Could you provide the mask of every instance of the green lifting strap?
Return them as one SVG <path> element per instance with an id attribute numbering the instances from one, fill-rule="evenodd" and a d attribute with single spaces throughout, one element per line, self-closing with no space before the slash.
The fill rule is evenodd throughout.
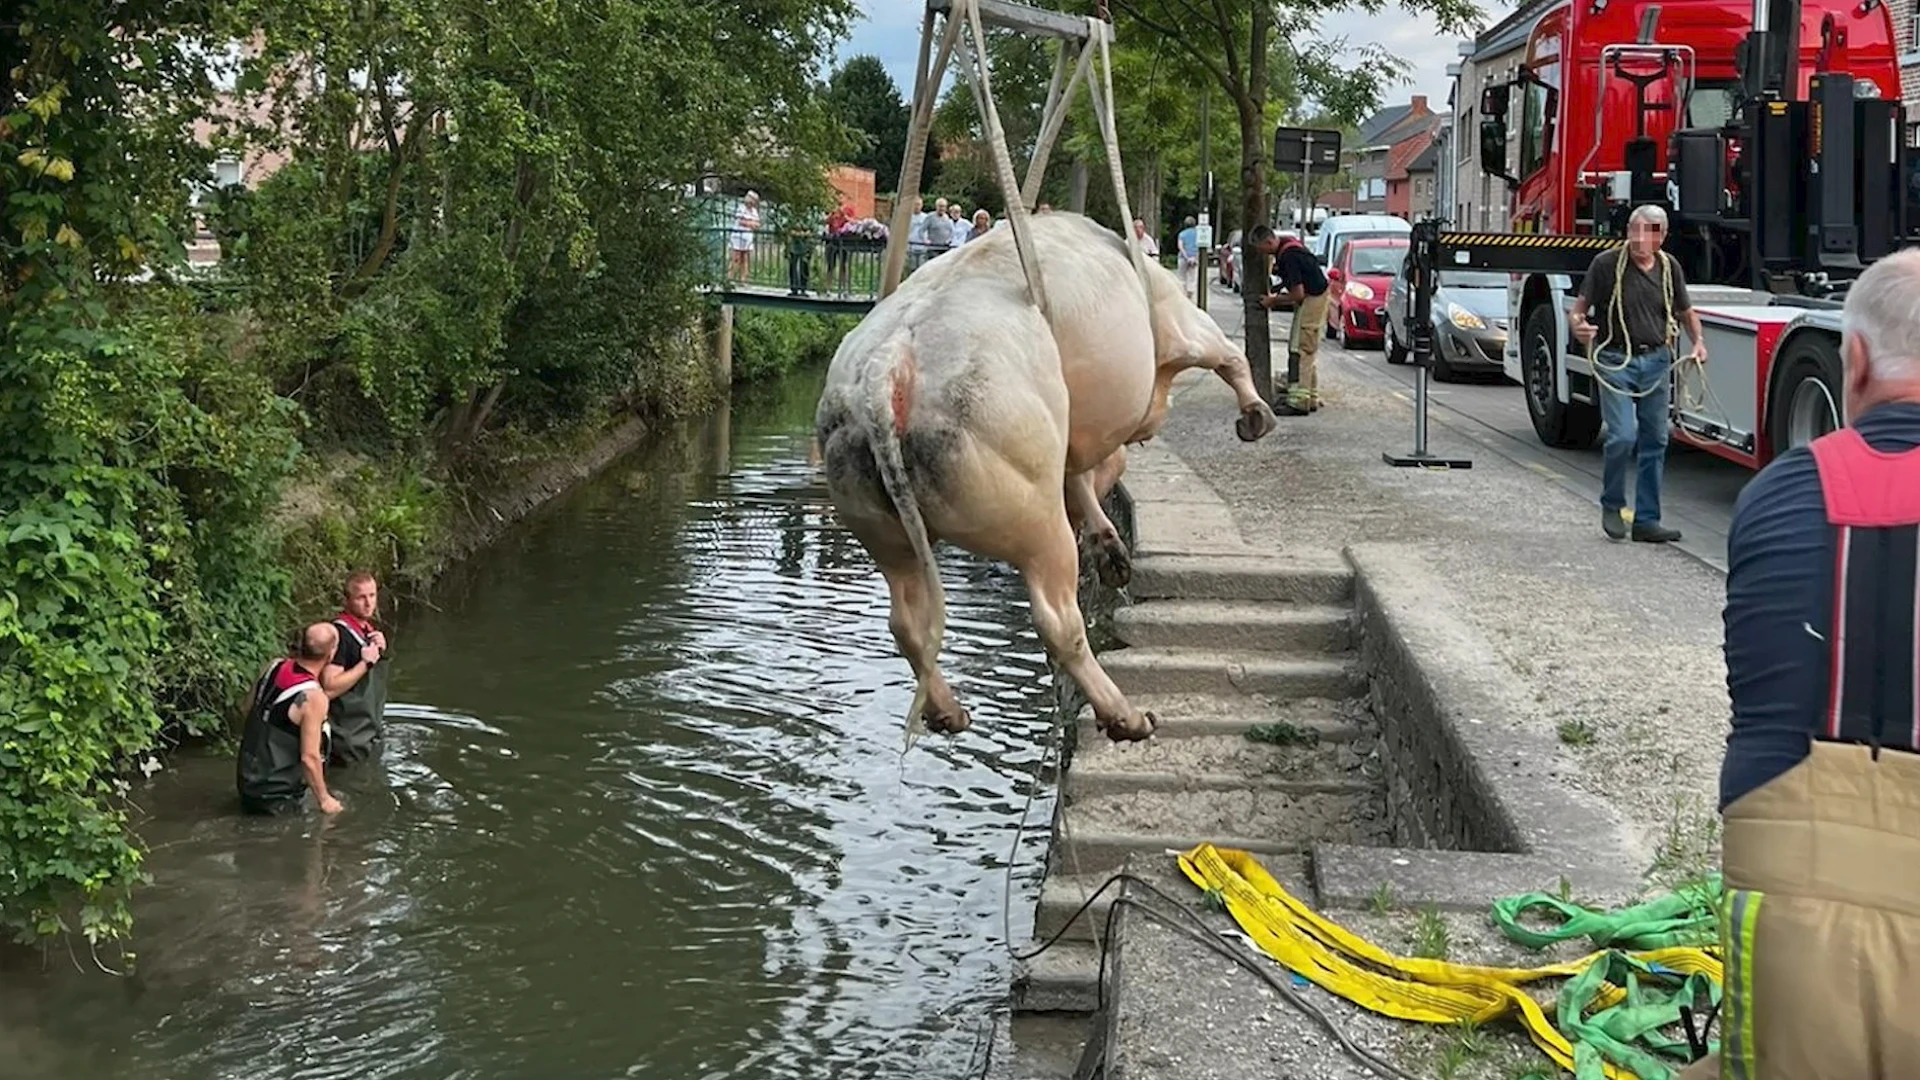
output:
<path id="1" fill-rule="evenodd" d="M 1704 1000 L 1719 1008 L 1723 987 L 1704 974 L 1682 976 L 1677 972 L 1632 958 L 1627 952 L 1662 948 L 1715 946 L 1720 942 L 1719 907 L 1723 880 L 1717 875 L 1644 903 L 1608 911 L 1593 909 L 1542 891 L 1503 899 L 1494 903 L 1490 918 L 1510 940 L 1535 949 L 1580 937 L 1610 952 L 1563 985 L 1555 1010 L 1555 1024 L 1574 1049 L 1575 1080 L 1603 1080 L 1605 1063 L 1630 1072 L 1642 1080 L 1673 1080 L 1692 1060 L 1687 1042 L 1666 1034 L 1682 1025 L 1681 1006 Z M 1521 924 L 1521 915 L 1543 909 L 1559 917 L 1557 925 L 1547 931 Z M 1622 988 L 1626 995 L 1610 1007 L 1588 1012 L 1609 985 Z M 1708 1041 L 1708 1050 L 1717 1049 L 1717 1041 Z"/>
<path id="2" fill-rule="evenodd" d="M 1723 889 L 1720 875 L 1714 875 L 1699 883 L 1644 903 L 1611 911 L 1595 910 L 1540 891 L 1494 902 L 1491 919 L 1510 940 L 1534 949 L 1574 938 L 1588 937 L 1596 947 L 1641 950 L 1680 946 L 1709 946 L 1719 943 L 1718 903 Z M 1521 924 L 1519 916 L 1537 909 L 1548 909 L 1563 920 L 1551 930 L 1541 930 Z"/>

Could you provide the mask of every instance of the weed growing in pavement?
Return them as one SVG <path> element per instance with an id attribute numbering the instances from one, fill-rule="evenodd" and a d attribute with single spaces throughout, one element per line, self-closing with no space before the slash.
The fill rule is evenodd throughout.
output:
<path id="1" fill-rule="evenodd" d="M 1412 953 L 1414 957 L 1442 960 L 1448 959 L 1451 945 L 1449 928 L 1434 906 L 1429 905 L 1420 912 L 1414 933 Z"/>
<path id="2" fill-rule="evenodd" d="M 1560 741 L 1568 746 L 1581 747 L 1592 745 L 1597 739 L 1596 729 L 1585 720 L 1574 719 L 1560 722 L 1557 729 Z"/>
<path id="3" fill-rule="evenodd" d="M 1316 745 L 1319 740 L 1319 731 L 1282 721 L 1270 723 L 1250 726 L 1244 733 L 1248 741 L 1277 745 Z"/>
<path id="4" fill-rule="evenodd" d="M 1671 887 L 1677 883 L 1705 878 L 1716 867 L 1721 825 L 1719 815 L 1710 809 L 1702 810 L 1696 797 L 1675 791 L 1670 804 L 1671 814 L 1647 875 L 1649 882 L 1657 886 Z"/>
<path id="5" fill-rule="evenodd" d="M 1374 890 L 1369 904 L 1374 913 L 1382 915 L 1388 914 L 1394 910 L 1394 897 L 1391 883 L 1383 882 Z"/>

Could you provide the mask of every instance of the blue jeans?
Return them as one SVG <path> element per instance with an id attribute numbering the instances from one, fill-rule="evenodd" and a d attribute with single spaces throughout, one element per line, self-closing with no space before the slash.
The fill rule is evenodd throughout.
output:
<path id="1" fill-rule="evenodd" d="M 1594 376 L 1601 386 L 1600 404 L 1604 427 L 1602 509 L 1617 510 L 1624 509 L 1626 475 L 1630 461 L 1638 461 L 1633 524 L 1648 527 L 1659 525 L 1664 462 L 1669 439 L 1672 353 L 1665 345 L 1630 359 L 1617 349 L 1600 350 Z M 1623 370 L 1600 370 L 1600 365 L 1616 368 L 1625 361 Z"/>

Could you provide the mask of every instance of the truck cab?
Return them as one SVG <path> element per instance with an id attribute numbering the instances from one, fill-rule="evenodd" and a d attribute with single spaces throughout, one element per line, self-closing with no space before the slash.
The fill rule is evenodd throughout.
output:
<path id="1" fill-rule="evenodd" d="M 1684 271 L 1712 356 L 1706 369 L 1676 366 L 1675 437 L 1754 468 L 1841 423 L 1836 282 L 1906 240 L 1906 141 L 1895 36 L 1886 5 L 1842 0 L 1694 0 L 1556 4 L 1541 12 L 1530 33 L 1521 75 L 1482 93 L 1481 166 L 1510 188 L 1512 231 L 1572 238 L 1621 237 L 1633 206 L 1657 202 L 1669 211 L 1668 252 Z M 1582 272 L 1512 271 L 1505 373 L 1522 384 L 1536 433 L 1550 446 L 1585 447 L 1599 434 L 1598 387 L 1584 347 L 1571 339 L 1568 317 Z M 1818 184 L 1823 130 L 1836 166 L 1844 165 L 1850 202 Z M 1509 161 L 1509 124 L 1517 125 L 1517 154 Z"/>

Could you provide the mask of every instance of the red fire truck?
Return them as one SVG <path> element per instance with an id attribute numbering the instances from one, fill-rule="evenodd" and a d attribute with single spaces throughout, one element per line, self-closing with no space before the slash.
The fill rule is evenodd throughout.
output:
<path id="1" fill-rule="evenodd" d="M 1914 196 L 1893 27 L 1883 0 L 1569 0 L 1543 8 L 1531 32 L 1524 69 L 1514 82 L 1484 89 L 1479 152 L 1483 170 L 1507 181 L 1512 195 L 1513 234 L 1428 231 L 1431 266 L 1505 270 L 1511 274 L 1505 372 L 1521 383 L 1535 432 L 1549 446 L 1587 447 L 1600 431 L 1597 391 L 1585 348 L 1570 337 L 1568 315 L 1582 275 L 1594 255 L 1623 240 L 1631 207 L 1652 201 L 1668 209 L 1668 250 L 1684 266 L 1711 358 L 1704 369 L 1676 366 L 1674 436 L 1753 469 L 1841 424 L 1839 310 L 1846 283 L 1871 261 L 1906 244 Z M 1509 172 L 1507 122 L 1518 105 L 1518 164 Z"/>

